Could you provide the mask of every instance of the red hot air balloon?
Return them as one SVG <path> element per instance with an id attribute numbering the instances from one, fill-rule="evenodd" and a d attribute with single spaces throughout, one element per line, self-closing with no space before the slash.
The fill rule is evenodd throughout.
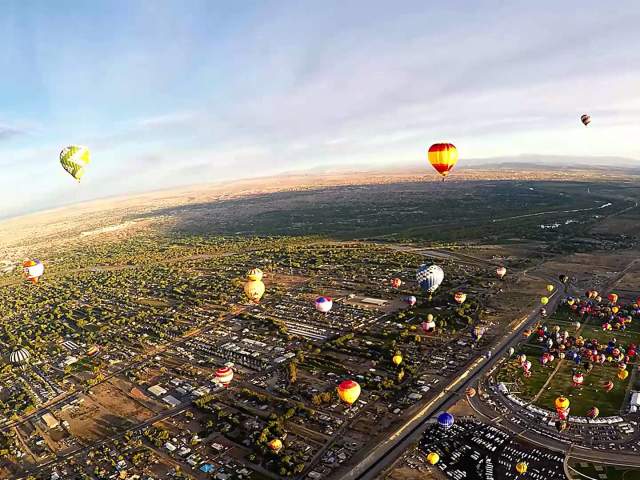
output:
<path id="1" fill-rule="evenodd" d="M 443 177 L 443 181 L 456 164 L 458 160 L 458 152 L 455 146 L 449 143 L 436 143 L 431 146 L 428 151 L 428 159 L 433 168 Z"/>
<path id="2" fill-rule="evenodd" d="M 224 366 L 216 370 L 215 375 L 215 381 L 224 387 L 228 386 L 232 380 L 234 376 L 233 370 L 229 367 Z"/>

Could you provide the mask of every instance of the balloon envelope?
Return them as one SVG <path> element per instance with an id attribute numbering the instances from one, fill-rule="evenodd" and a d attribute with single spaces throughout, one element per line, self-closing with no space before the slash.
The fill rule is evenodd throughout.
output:
<path id="1" fill-rule="evenodd" d="M 421 288 L 426 292 L 432 294 L 441 284 L 444 278 L 444 271 L 437 265 L 429 265 L 423 264 L 417 269 L 416 279 Z"/>
<path id="2" fill-rule="evenodd" d="M 341 400 L 351 406 L 359 397 L 361 392 L 361 388 L 359 384 L 352 380 L 346 380 L 341 382 L 337 388 L 338 395 Z"/>
<path id="3" fill-rule="evenodd" d="M 428 151 L 428 159 L 433 168 L 444 178 L 446 177 L 456 164 L 458 160 L 458 152 L 455 146 L 449 143 L 438 143 L 431 146 Z"/>
<path id="4" fill-rule="evenodd" d="M 80 181 L 85 172 L 85 168 L 90 162 L 90 153 L 89 148 L 77 145 L 72 145 L 64 148 L 59 155 L 61 165 L 65 170 L 77 180 Z"/>
<path id="5" fill-rule="evenodd" d="M 320 312 L 325 313 L 329 312 L 332 308 L 333 304 L 332 299 L 329 297 L 320 296 L 322 297 L 318 297 L 315 301 L 315 308 Z"/>
<path id="6" fill-rule="evenodd" d="M 443 412 L 438 415 L 437 420 L 439 425 L 446 429 L 450 428 L 454 423 L 454 416 L 451 414 L 447 412 Z"/>

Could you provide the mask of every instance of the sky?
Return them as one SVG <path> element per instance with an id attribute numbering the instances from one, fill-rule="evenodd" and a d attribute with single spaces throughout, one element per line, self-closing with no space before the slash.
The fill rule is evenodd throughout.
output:
<path id="1" fill-rule="evenodd" d="M 425 162 L 427 146 L 440 140 L 456 144 L 462 159 L 524 155 L 619 156 L 640 159 L 640 1 L 617 0 L 614 8 L 603 0 L 504 1 L 482 0 L 351 1 L 347 0 L 299 1 L 122 0 L 68 1 L 33 0 L 0 3 L 0 185 L 1 217 L 102 197 L 201 183 L 347 165 L 370 168 Z M 93 162 L 79 185 L 61 169 L 57 158 L 61 149 L 70 143 L 89 146 Z M 588 129 L 578 123 L 583 112 L 594 118 Z"/>

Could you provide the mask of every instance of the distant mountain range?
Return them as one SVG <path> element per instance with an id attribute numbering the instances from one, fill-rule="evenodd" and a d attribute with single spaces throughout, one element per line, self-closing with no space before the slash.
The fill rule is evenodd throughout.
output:
<path id="1" fill-rule="evenodd" d="M 526 155 L 479 158 L 461 158 L 455 170 L 466 169 L 479 169 L 508 168 L 518 170 L 537 170 L 549 167 L 551 165 L 573 170 L 595 169 L 620 170 L 640 172 L 640 160 L 631 158 L 611 156 L 585 156 L 546 155 L 524 154 Z M 383 172 L 390 171 L 423 172 L 427 159 L 422 162 L 407 162 L 392 164 L 368 166 L 356 163 L 342 164 L 335 164 L 331 163 L 283 172 L 279 175 L 296 175 L 308 173 L 347 172 Z"/>
<path id="2" fill-rule="evenodd" d="M 640 160 L 625 157 L 607 156 L 589 156 L 585 157 L 577 156 L 547 155 L 522 155 L 518 156 L 513 156 L 463 159 L 463 166 L 472 168 L 479 167 L 488 168 L 498 166 L 502 167 L 509 166 L 516 168 L 537 168 L 552 165 L 556 166 L 561 165 L 565 168 L 575 168 L 582 169 L 586 167 L 593 167 L 640 170 Z"/>

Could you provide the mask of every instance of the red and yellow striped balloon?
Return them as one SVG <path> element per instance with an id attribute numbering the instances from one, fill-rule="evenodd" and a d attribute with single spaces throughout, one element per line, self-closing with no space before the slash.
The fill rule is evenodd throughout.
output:
<path id="1" fill-rule="evenodd" d="M 456 164 L 458 160 L 458 152 L 455 146 L 449 143 L 438 143 L 431 146 L 428 151 L 428 159 L 433 168 L 444 178 L 446 177 Z"/>

